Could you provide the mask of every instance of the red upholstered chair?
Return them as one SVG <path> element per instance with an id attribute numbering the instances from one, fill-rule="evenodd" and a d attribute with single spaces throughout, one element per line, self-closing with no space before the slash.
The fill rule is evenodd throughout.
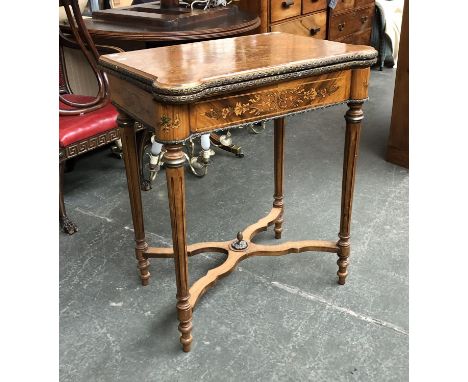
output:
<path id="1" fill-rule="evenodd" d="M 59 0 L 59 5 L 64 6 L 71 31 L 70 35 L 59 34 L 60 63 L 59 84 L 59 164 L 60 170 L 59 217 L 61 226 L 64 232 L 71 234 L 77 232 L 77 227 L 67 216 L 64 203 L 63 192 L 63 181 L 66 161 L 79 155 L 101 146 L 120 139 L 119 131 L 116 122 L 118 112 L 109 101 L 108 86 L 107 79 L 104 73 L 100 71 L 97 65 L 99 54 L 97 49 L 85 26 L 76 0 Z M 96 96 L 78 95 L 72 93 L 68 79 L 64 56 L 64 47 L 80 49 L 95 74 L 98 85 L 98 92 Z M 112 47 L 99 47 L 104 49 L 101 53 L 109 53 L 123 50 Z"/>

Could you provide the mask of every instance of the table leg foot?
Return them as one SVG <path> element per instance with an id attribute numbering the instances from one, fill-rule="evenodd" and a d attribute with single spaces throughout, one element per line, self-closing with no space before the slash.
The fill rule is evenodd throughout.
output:
<path id="1" fill-rule="evenodd" d="M 275 222 L 274 233 L 275 231 L 275 239 L 281 239 L 283 230 L 282 225 L 284 220 L 282 214 Z"/>
<path id="2" fill-rule="evenodd" d="M 338 257 L 337 264 L 339 268 L 337 272 L 338 278 L 338 284 L 343 285 L 345 284 L 348 273 L 347 269 L 349 264 L 348 260 L 350 253 L 349 236 L 340 236 L 340 239 L 337 244 L 339 249 L 338 253 Z"/>
<path id="3" fill-rule="evenodd" d="M 186 296 L 182 298 L 178 297 L 177 308 L 179 324 L 178 329 L 181 334 L 180 338 L 180 342 L 182 346 L 184 352 L 188 352 L 191 350 L 191 346 L 193 338 L 191 333 L 192 331 L 192 308 L 188 301 L 190 296 Z"/>
<path id="4" fill-rule="evenodd" d="M 150 263 L 148 259 L 144 256 L 144 252 L 148 249 L 148 244 L 144 241 L 137 244 L 135 250 L 136 258 L 138 262 L 137 268 L 138 268 L 142 285 L 145 286 L 149 285 L 150 274 L 149 270 Z"/>

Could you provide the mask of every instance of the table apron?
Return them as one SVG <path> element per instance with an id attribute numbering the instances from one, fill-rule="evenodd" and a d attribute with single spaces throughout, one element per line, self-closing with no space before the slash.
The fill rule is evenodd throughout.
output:
<path id="1" fill-rule="evenodd" d="M 217 97 L 190 105 L 190 131 L 196 134 L 202 132 L 250 123 L 260 120 L 269 119 L 279 116 L 314 108 L 338 103 L 348 100 L 350 95 L 350 87 L 351 70 L 336 72 L 284 82 L 251 90 L 225 96 L 221 98 Z"/>
<path id="2" fill-rule="evenodd" d="M 162 143 L 171 143 L 183 141 L 190 137 L 217 130 L 244 125 L 313 109 L 334 105 L 351 100 L 361 100 L 367 98 L 367 84 L 369 69 L 350 69 L 285 81 L 274 84 L 212 97 L 188 104 L 178 104 L 162 103 L 154 99 L 150 89 L 145 89 L 132 82 L 127 81 L 112 74 L 108 75 L 113 104 L 136 120 L 153 129 L 156 140 Z M 364 89 L 357 92 L 352 89 Z"/>

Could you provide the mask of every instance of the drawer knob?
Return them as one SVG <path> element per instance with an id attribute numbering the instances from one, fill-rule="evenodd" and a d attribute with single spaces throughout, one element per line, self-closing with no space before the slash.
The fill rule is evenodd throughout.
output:
<path id="1" fill-rule="evenodd" d="M 363 24 L 368 20 L 368 16 L 362 16 L 361 19 L 362 24 Z"/>
<path id="2" fill-rule="evenodd" d="M 339 31 L 343 31 L 344 27 L 345 27 L 345 23 L 343 22 L 344 23 L 340 23 L 338 26 Z"/>
<path id="3" fill-rule="evenodd" d="M 322 29 L 319 27 L 315 28 L 310 29 L 310 32 L 311 36 L 314 36 Z"/>
<path id="4" fill-rule="evenodd" d="M 294 0 L 287 0 L 282 2 L 282 7 L 284 8 L 288 8 L 293 5 L 294 5 Z"/>

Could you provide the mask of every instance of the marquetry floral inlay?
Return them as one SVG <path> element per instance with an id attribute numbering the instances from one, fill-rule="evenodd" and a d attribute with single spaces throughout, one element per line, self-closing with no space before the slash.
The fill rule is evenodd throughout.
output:
<path id="1" fill-rule="evenodd" d="M 313 87 L 307 84 L 304 84 L 292 89 L 276 90 L 251 95 L 245 98 L 246 102 L 242 102 L 242 98 L 233 105 L 227 105 L 222 108 L 217 109 L 213 108 L 203 113 L 207 118 L 218 120 L 239 117 L 245 118 L 251 116 L 257 116 L 267 114 L 274 110 L 285 110 L 298 108 L 310 105 L 314 100 L 327 97 L 337 91 L 339 87 L 334 84 L 326 87 L 320 88 Z"/>
<path id="2" fill-rule="evenodd" d="M 180 127 L 180 121 L 179 116 L 177 113 L 173 121 L 169 116 L 165 115 L 162 116 L 159 123 L 163 131 L 168 131 L 172 129 L 176 129 Z"/>

